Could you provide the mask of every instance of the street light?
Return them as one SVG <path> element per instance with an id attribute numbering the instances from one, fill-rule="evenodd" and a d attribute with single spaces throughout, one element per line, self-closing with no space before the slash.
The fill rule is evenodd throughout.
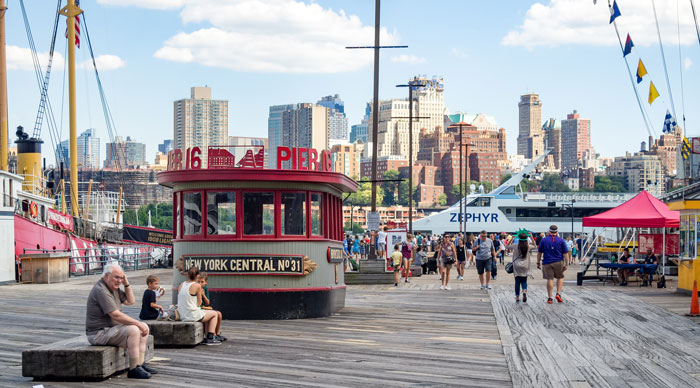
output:
<path id="1" fill-rule="evenodd" d="M 562 204 L 562 208 L 564 209 L 568 207 L 570 208 L 571 212 L 570 211 L 571 219 L 571 232 L 572 240 L 574 240 L 574 204 L 577 200 L 573 199 L 572 198 L 571 203 L 567 204 Z"/>

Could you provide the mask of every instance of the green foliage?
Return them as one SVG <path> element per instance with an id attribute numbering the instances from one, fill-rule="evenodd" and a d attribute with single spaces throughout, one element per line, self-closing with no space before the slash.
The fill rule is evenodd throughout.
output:
<path id="1" fill-rule="evenodd" d="M 616 176 L 596 176 L 595 179 L 594 192 L 627 192 L 628 190 L 626 181 L 624 177 Z"/>
<path id="2" fill-rule="evenodd" d="M 438 205 L 441 206 L 446 206 L 447 204 L 447 198 L 446 194 L 442 193 L 438 198 Z"/>
<path id="3" fill-rule="evenodd" d="M 352 234 L 355 235 L 363 234 L 364 233 L 364 229 L 362 228 L 360 224 L 353 222 L 352 229 Z M 344 224 L 344 231 L 346 231 L 346 232 L 350 230 L 350 223 L 349 221 Z"/>
<path id="4" fill-rule="evenodd" d="M 407 180 L 405 180 L 399 183 L 398 192 L 397 197 L 398 195 L 398 204 L 404 206 L 408 206 L 409 198 L 409 189 L 408 191 L 409 184 Z M 414 203 L 416 202 L 417 192 L 417 186 L 413 186 L 413 197 Z"/>
<path id="5" fill-rule="evenodd" d="M 493 190 L 493 183 L 485 181 L 484 182 L 474 181 L 470 181 L 462 184 L 462 194 L 465 196 L 469 195 L 470 189 L 471 184 L 474 184 L 476 188 L 476 192 L 479 192 L 479 186 L 482 185 L 484 186 L 484 192 L 488 193 Z M 459 198 L 460 192 L 460 185 L 458 184 L 452 186 L 450 193 L 453 198 Z"/>
<path id="6" fill-rule="evenodd" d="M 371 206 L 371 198 L 372 182 L 364 182 L 359 185 L 357 192 L 350 195 L 345 202 L 345 204 L 353 204 L 359 206 Z M 379 186 L 377 192 L 377 202 L 381 205 L 384 195 L 384 193 Z"/>
<path id="7" fill-rule="evenodd" d="M 151 210 L 151 222 L 153 227 L 155 228 L 167 230 L 172 230 L 173 226 L 173 208 L 172 203 L 162 203 L 158 204 L 150 204 L 142 206 L 136 211 L 132 209 L 127 209 L 124 213 L 124 224 L 146 226 L 148 225 L 148 211 Z"/>
<path id="8" fill-rule="evenodd" d="M 502 176 L 500 183 L 501 184 L 505 183 L 506 181 L 512 177 L 512 174 L 506 174 Z"/>
<path id="9" fill-rule="evenodd" d="M 382 182 L 381 186 L 383 193 L 383 198 L 382 202 L 381 202 L 383 206 L 392 206 L 397 204 L 398 200 L 399 182 L 395 181 L 390 182 Z M 395 180 L 399 179 L 399 172 L 396 170 L 389 170 L 384 173 L 383 178 L 385 180 Z"/>
<path id="10" fill-rule="evenodd" d="M 567 192 L 571 191 L 567 185 L 561 181 L 561 178 L 559 174 L 548 173 L 544 173 L 542 179 L 540 183 L 540 188 L 542 192 Z"/>

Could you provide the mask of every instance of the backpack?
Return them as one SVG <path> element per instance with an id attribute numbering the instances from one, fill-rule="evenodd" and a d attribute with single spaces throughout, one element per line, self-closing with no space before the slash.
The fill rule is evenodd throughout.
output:
<path id="1" fill-rule="evenodd" d="M 663 274 L 660 278 L 660 279 L 657 284 L 657 288 L 666 288 L 666 282 L 665 277 Z"/>

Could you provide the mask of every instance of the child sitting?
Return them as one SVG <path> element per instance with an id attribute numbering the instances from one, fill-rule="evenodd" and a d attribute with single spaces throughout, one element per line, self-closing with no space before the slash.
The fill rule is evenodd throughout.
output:
<path id="1" fill-rule="evenodd" d="M 208 286 L 207 288 L 208 280 L 208 276 L 206 272 L 200 272 L 199 283 L 202 288 L 202 303 L 201 308 L 207 310 L 211 310 L 212 308 L 210 305 L 209 295 Z"/>
<path id="2" fill-rule="evenodd" d="M 158 318 L 164 312 L 164 308 L 156 303 L 157 299 L 164 295 L 165 291 L 162 287 L 159 287 L 159 278 L 154 275 L 150 275 L 146 278 L 147 288 L 144 293 L 142 300 L 142 307 L 139 315 L 139 319 L 144 320 L 153 320 Z"/>

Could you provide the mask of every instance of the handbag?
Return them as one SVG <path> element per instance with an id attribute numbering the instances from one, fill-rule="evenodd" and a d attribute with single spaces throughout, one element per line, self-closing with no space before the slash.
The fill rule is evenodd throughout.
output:
<path id="1" fill-rule="evenodd" d="M 444 260 L 444 264 L 449 265 L 453 264 L 455 263 L 455 259 L 452 257 L 446 257 Z"/>
<path id="2" fill-rule="evenodd" d="M 514 266 L 513 262 L 510 262 L 505 265 L 505 271 L 510 274 L 512 274 L 514 271 L 513 266 Z"/>

